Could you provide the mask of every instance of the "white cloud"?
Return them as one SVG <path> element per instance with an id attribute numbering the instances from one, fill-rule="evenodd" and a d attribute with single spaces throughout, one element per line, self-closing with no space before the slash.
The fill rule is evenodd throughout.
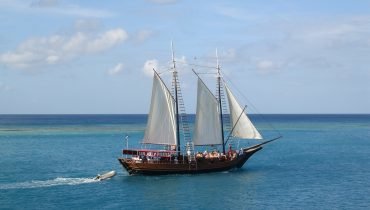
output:
<path id="1" fill-rule="evenodd" d="M 66 38 L 64 43 L 60 43 L 62 46 L 62 50 L 68 52 L 78 53 L 82 52 L 81 53 L 86 50 L 86 46 L 88 43 L 88 39 L 87 35 L 81 32 L 77 32 L 77 33 L 70 37 Z"/>
<path id="2" fill-rule="evenodd" d="M 145 61 L 145 62 L 143 66 L 143 73 L 147 76 L 152 77 L 153 75 L 153 69 L 156 71 L 161 74 L 167 72 L 171 72 L 173 69 L 173 65 L 172 61 L 160 63 L 157 59 L 152 59 Z M 176 70 L 183 75 L 190 74 L 192 74 L 191 71 L 188 66 L 189 64 L 185 56 L 180 56 L 182 57 L 175 57 L 176 66 Z"/>
<path id="3" fill-rule="evenodd" d="M 147 60 L 144 64 L 143 68 L 144 74 L 151 77 L 153 74 L 153 69 L 158 70 L 159 63 L 157 59 L 150 59 L 152 60 Z"/>
<path id="4" fill-rule="evenodd" d="M 127 39 L 129 37 L 128 36 L 127 32 L 119 28 L 118 29 L 110 30 L 100 35 L 95 39 L 91 40 L 92 41 L 87 44 L 87 46 L 86 50 L 89 52 L 99 52 L 110 48 Z"/>
<path id="5" fill-rule="evenodd" d="M 31 38 L 22 43 L 14 50 L 0 54 L 0 63 L 4 64 L 12 68 L 29 68 L 37 66 L 51 65 L 75 58 L 79 56 L 98 53 L 105 51 L 127 40 L 128 36 L 127 32 L 120 28 L 116 28 L 99 34 L 90 34 L 82 32 L 77 32 L 69 36 L 59 35 L 54 35 L 47 37 Z"/>
<path id="6" fill-rule="evenodd" d="M 123 71 L 124 67 L 122 63 L 118 63 L 117 65 L 112 68 L 108 70 L 108 74 L 112 76 L 115 75 L 119 74 Z"/>

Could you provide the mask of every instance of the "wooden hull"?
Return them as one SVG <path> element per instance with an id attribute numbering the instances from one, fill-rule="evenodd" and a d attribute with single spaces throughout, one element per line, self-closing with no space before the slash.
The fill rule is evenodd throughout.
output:
<path id="1" fill-rule="evenodd" d="M 241 168 L 245 163 L 253 154 L 262 149 L 262 146 L 244 149 L 242 154 L 239 154 L 237 158 L 221 160 L 217 159 L 198 159 L 192 162 L 184 161 L 180 161 L 176 162 L 172 161 L 145 162 L 136 162 L 130 158 L 120 158 L 118 159 L 122 166 L 127 170 L 129 174 L 155 175 L 178 174 L 193 174 L 213 172 L 227 171 L 236 168 Z"/>

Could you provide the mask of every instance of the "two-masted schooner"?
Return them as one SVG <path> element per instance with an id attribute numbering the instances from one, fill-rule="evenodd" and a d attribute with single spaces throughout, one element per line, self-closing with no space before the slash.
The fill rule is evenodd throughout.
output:
<path id="1" fill-rule="evenodd" d="M 131 174 L 155 175 L 168 174 L 191 174 L 222 171 L 230 170 L 236 168 L 241 168 L 244 164 L 253 154 L 262 149 L 262 145 L 278 139 L 279 137 L 245 148 L 232 148 L 230 145 L 227 150 L 225 148 L 230 138 L 249 139 L 263 139 L 263 137 L 253 124 L 246 114 L 245 107 L 241 106 L 222 77 L 217 58 L 217 93 L 214 95 L 205 84 L 198 74 L 193 70 L 198 78 L 197 87 L 197 104 L 195 121 L 192 140 L 189 133 L 190 127 L 184 118 L 187 116 L 181 112 L 183 104 L 174 55 L 172 49 L 172 91 L 169 90 L 158 73 L 154 70 L 151 102 L 145 134 L 143 140 L 142 145 L 160 145 L 164 149 L 151 149 L 145 148 L 137 149 L 123 148 L 123 153 L 126 157 L 117 158 L 122 166 Z M 224 136 L 224 119 L 227 115 L 223 113 L 223 104 L 228 104 L 230 128 L 229 135 Z M 203 148 L 207 146 L 219 146 L 222 152 L 215 149 L 212 151 L 196 152 L 196 148 Z M 183 143 L 184 147 L 181 147 L 180 140 L 180 124 L 182 125 Z M 225 92 L 227 102 L 222 101 L 223 92 Z"/>

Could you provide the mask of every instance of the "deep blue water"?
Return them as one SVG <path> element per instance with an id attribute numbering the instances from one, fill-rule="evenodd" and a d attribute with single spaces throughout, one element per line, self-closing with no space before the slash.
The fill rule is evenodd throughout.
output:
<path id="1" fill-rule="evenodd" d="M 370 209 L 370 115 L 265 115 L 261 117 L 251 116 L 263 133 L 269 137 L 276 134 L 270 124 L 282 134 L 284 138 L 267 145 L 247 162 L 241 170 L 227 172 L 196 175 L 146 176 L 130 176 L 122 169 L 117 160 L 125 144 L 124 135 L 130 135 L 130 145 L 135 145 L 143 137 L 146 121 L 146 115 L 0 115 L 0 209 L 172 209 L 331 209 Z M 99 182 L 92 180 L 95 174 L 116 169 L 118 175 L 110 180 Z"/>

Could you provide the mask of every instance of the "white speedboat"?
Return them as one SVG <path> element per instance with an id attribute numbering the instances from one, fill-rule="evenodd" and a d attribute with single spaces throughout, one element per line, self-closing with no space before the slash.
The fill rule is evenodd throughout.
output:
<path id="1" fill-rule="evenodd" d="M 98 180 L 100 181 L 105 180 L 111 178 L 116 175 L 116 172 L 115 171 L 112 171 L 105 173 L 101 175 L 102 174 L 98 174 L 94 179 L 94 180 Z"/>

